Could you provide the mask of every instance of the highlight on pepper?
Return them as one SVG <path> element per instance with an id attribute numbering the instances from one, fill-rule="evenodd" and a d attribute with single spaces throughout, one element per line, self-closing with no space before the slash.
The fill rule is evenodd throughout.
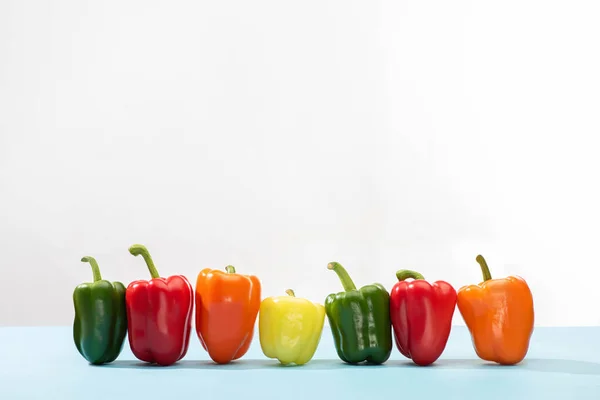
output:
<path id="1" fill-rule="evenodd" d="M 119 281 L 112 282 L 103 279 L 96 260 L 90 256 L 82 257 L 81 262 L 90 263 L 93 275 L 93 282 L 80 284 L 74 289 L 73 296 L 74 309 L 75 313 L 73 325 L 73 338 L 78 351 L 90 364 L 99 365 L 113 362 L 121 353 L 127 331 L 127 320 L 125 298 L 125 286 Z"/>
<path id="2" fill-rule="evenodd" d="M 261 283 L 256 276 L 239 274 L 232 265 L 225 267 L 225 271 L 207 268 L 200 271 L 197 278 L 195 292 L 196 316 L 196 332 L 202 346 L 208 353 L 211 359 L 218 364 L 226 364 L 244 356 L 252 343 L 256 321 L 261 301 Z"/>
<path id="3" fill-rule="evenodd" d="M 175 275 L 165 278 L 161 278 L 148 251 L 144 245 L 137 244 L 129 247 L 129 252 L 135 256 L 142 256 L 150 273 L 151 280 L 136 280 L 129 284 L 126 291 L 126 299 L 128 319 L 129 343 L 134 356 L 142 361 L 163 366 L 169 366 L 182 359 L 186 354 L 188 349 L 191 330 L 191 321 L 193 314 L 193 288 L 185 276 L 181 275 Z"/>
<path id="4" fill-rule="evenodd" d="M 390 313 L 396 345 L 401 354 L 410 359 L 417 365 L 426 366 L 435 362 L 442 354 L 446 346 L 451 330 L 452 320 L 456 304 L 457 293 L 449 283 L 439 280 L 429 284 L 420 273 L 410 270 L 400 270 L 395 273 L 398 281 L 392 288 L 390 296 Z"/>
<path id="5" fill-rule="evenodd" d="M 486 261 L 483 256 L 479 255 L 475 258 L 480 266 L 483 277 L 483 281 L 476 285 L 467 285 L 459 289 L 457 296 L 457 303 L 459 311 L 469 330 L 475 351 L 479 358 L 503 365 L 511 365 L 518 364 L 526 357 L 534 327 L 534 306 L 532 292 L 524 279 L 518 276 L 510 276 L 503 278 L 493 279 Z"/>
<path id="6" fill-rule="evenodd" d="M 330 262 L 327 267 L 338 275 L 344 291 L 328 295 L 325 300 L 325 310 L 330 326 L 338 356 L 341 360 L 349 364 L 357 364 L 363 362 L 370 364 L 384 364 L 389 358 L 393 347 L 390 316 L 390 297 L 388 291 L 379 283 L 370 284 L 357 289 L 352 279 L 344 267 L 337 262 Z"/>
<path id="7" fill-rule="evenodd" d="M 285 296 L 268 297 L 261 302 L 259 316 L 259 335 L 261 348 L 265 356 L 272 359 L 276 359 L 283 365 L 293 364 L 298 365 L 303 365 L 307 363 L 313 358 L 321 338 L 324 324 L 325 314 L 324 306 L 304 298 L 296 297 L 293 289 L 288 289 Z"/>

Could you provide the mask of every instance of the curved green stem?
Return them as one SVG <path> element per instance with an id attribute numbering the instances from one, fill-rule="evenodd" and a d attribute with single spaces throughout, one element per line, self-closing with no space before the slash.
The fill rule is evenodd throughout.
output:
<path id="1" fill-rule="evenodd" d="M 228 274 L 231 274 L 236 273 L 235 267 L 231 265 L 228 265 L 225 269 Z"/>
<path id="2" fill-rule="evenodd" d="M 140 244 L 133 244 L 129 249 L 130 253 L 135 256 L 142 255 L 146 263 L 152 278 L 159 278 L 160 276 L 146 247 Z"/>
<path id="3" fill-rule="evenodd" d="M 357 290 L 354 283 L 345 268 L 337 262 L 330 262 L 327 266 L 328 270 L 333 270 L 338 276 L 342 284 L 345 291 Z"/>
<path id="4" fill-rule="evenodd" d="M 400 270 L 396 272 L 396 276 L 399 282 L 407 279 L 410 278 L 417 280 L 423 280 L 425 279 L 422 274 L 419 273 L 415 271 L 409 270 Z"/>
<path id="5" fill-rule="evenodd" d="M 487 263 L 482 255 L 477 255 L 476 260 L 480 265 L 483 276 L 483 281 L 491 280 L 492 279 L 490 271 L 488 266 Z"/>
<path id="6" fill-rule="evenodd" d="M 295 297 L 295 294 L 293 290 L 292 289 L 288 289 L 284 292 L 287 294 L 292 297 Z"/>
<path id="7" fill-rule="evenodd" d="M 81 259 L 82 262 L 88 262 L 91 266 L 93 273 L 93 278 L 94 282 L 98 281 L 102 279 L 99 267 L 96 260 L 92 257 L 90 256 L 86 256 Z"/>

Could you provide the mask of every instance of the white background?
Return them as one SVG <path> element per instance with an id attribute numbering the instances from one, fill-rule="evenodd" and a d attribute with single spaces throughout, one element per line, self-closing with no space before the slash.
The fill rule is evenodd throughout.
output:
<path id="1" fill-rule="evenodd" d="M 322 302 L 327 294 L 341 290 L 339 280 L 325 265 L 334 259 L 345 265 L 359 286 L 377 281 L 391 289 L 397 268 L 418 269 L 430 280 L 444 279 L 456 286 L 479 282 L 481 275 L 474 257 L 480 252 L 488 259 L 494 278 L 518 273 L 528 281 L 534 294 L 537 325 L 598 325 L 600 218 L 598 136 L 600 125 L 600 8 L 595 1 L 490 1 L 394 0 L 376 1 L 308 0 L 296 2 L 274 0 L 176 1 L 1 1 L 0 6 L 0 325 L 68 325 L 73 322 L 72 289 L 92 277 L 90 268 L 79 261 L 83 255 L 96 256 L 105 278 L 125 282 L 149 276 L 142 259 L 128 254 L 129 245 L 143 242 L 150 250 L 161 275 L 184 274 L 194 283 L 200 269 L 234 264 L 240 273 L 253 273 L 263 279 L 263 296 L 280 295 L 290 286 L 300 296 Z"/>

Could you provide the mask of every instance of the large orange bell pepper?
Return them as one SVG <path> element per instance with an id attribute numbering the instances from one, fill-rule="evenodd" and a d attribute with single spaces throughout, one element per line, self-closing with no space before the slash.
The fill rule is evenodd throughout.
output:
<path id="1" fill-rule="evenodd" d="M 196 331 L 202 345 L 213 361 L 219 364 L 225 364 L 242 357 L 248 350 L 254 335 L 255 324 L 260 306 L 261 300 L 261 285 L 258 277 L 236 274 L 234 266 L 227 266 L 225 272 L 211 269 L 204 269 L 198 274 L 195 291 L 196 313 Z"/>
<path id="2" fill-rule="evenodd" d="M 492 279 L 487 263 L 482 256 L 478 255 L 475 260 L 480 264 L 483 275 L 483 281 L 477 285 L 470 285 L 460 288 L 457 294 L 457 306 L 470 332 L 473 345 L 477 355 L 482 359 L 504 365 L 513 365 L 522 361 L 527 354 L 534 327 L 534 308 L 532 294 L 528 285 L 523 278 L 516 276 L 510 276 L 499 279 Z"/>

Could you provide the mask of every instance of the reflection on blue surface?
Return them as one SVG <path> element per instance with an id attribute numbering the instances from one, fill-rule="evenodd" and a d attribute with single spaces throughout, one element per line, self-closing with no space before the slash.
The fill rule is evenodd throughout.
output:
<path id="1" fill-rule="evenodd" d="M 504 366 L 471 359 L 443 359 L 428 368 L 437 370 L 442 369 L 471 369 L 488 370 L 492 368 L 503 369 L 517 369 L 522 372 L 529 371 L 589 375 L 600 375 L 600 363 L 584 361 L 561 359 L 530 359 L 518 366 Z M 324 359 L 316 359 L 303 366 L 288 365 L 284 366 L 271 360 L 259 359 L 242 359 L 227 365 L 217 365 L 211 361 L 183 360 L 169 368 L 176 369 L 223 370 L 272 370 L 295 369 L 294 372 L 324 370 L 353 369 L 360 368 L 371 369 L 375 366 L 360 365 L 356 366 L 344 364 L 338 360 Z M 145 369 L 152 368 L 164 368 L 157 365 L 144 363 L 132 360 L 118 360 L 111 364 L 103 366 L 95 366 L 99 368 Z M 392 360 L 379 368 L 422 368 L 408 361 Z"/>
<path id="2" fill-rule="evenodd" d="M 330 331 L 326 325 L 315 359 L 303 366 L 281 366 L 277 361 L 264 358 L 256 338 L 246 357 L 228 365 L 215 365 L 209 358 L 194 335 L 190 342 L 190 349 L 185 359 L 168 368 L 141 363 L 132 356 L 127 344 L 118 360 L 107 366 L 91 366 L 76 352 L 70 327 L 34 328 L 0 328 L 0 399 L 47 398 L 49 394 L 56 394 L 61 400 L 80 399 L 164 399 L 171 398 L 238 399 L 242 398 L 287 400 L 313 398 L 345 399 L 380 397 L 406 399 L 412 398 L 475 399 L 600 399 L 600 328 L 536 328 L 529 354 L 522 364 L 515 366 L 502 366 L 482 361 L 475 356 L 468 333 L 464 327 L 454 327 L 445 352 L 435 364 L 429 367 L 418 367 L 403 357 L 395 348 L 389 361 L 383 365 L 346 365 L 337 358 Z"/>

